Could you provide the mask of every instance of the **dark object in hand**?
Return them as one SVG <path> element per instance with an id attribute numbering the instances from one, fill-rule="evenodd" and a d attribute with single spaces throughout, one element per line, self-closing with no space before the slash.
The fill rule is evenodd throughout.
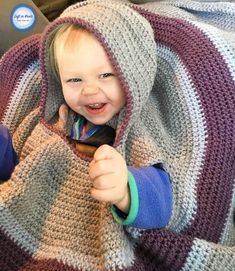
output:
<path id="1" fill-rule="evenodd" d="M 84 141 L 76 140 L 76 149 L 80 152 L 88 156 L 92 157 L 94 154 L 97 148 L 104 144 L 112 145 L 114 143 L 116 134 L 115 130 L 111 127 L 106 125 L 104 125 L 94 134 L 85 140 Z"/>

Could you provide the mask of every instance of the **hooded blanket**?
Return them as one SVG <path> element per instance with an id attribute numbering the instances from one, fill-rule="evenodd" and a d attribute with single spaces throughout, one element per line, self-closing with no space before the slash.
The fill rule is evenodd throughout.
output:
<path id="1" fill-rule="evenodd" d="M 0 63 L 0 122 L 7 125 L 13 135 L 14 145 L 20 160 L 9 181 L 0 184 L 0 271 L 7 271 L 90 271 L 113 270 L 140 271 L 175 270 L 189 271 L 224 270 L 231 271 L 235 269 L 235 229 L 234 225 L 235 189 L 235 45 L 235 5 L 230 3 L 198 3 L 194 1 L 178 1 L 149 3 L 142 5 L 135 5 L 125 1 L 98 1 L 92 0 L 71 6 L 57 19 L 46 28 L 43 34 L 34 36 L 22 41 L 4 55 Z M 50 44 L 57 27 L 65 23 L 75 23 L 91 31 L 103 45 L 118 75 L 127 99 L 126 107 L 109 123 L 116 129 L 116 137 L 113 145 L 124 157 L 128 165 L 139 167 L 161 163 L 170 175 L 173 191 L 173 209 L 171 218 L 166 228 L 146 230 L 123 227 L 115 222 L 111 214 L 109 205 L 95 200 L 90 196 L 91 181 L 88 174 L 89 157 L 83 155 L 71 145 L 64 134 L 56 128 L 59 107 L 64 102 L 60 84 L 55 78 L 50 66 L 49 51 Z"/>

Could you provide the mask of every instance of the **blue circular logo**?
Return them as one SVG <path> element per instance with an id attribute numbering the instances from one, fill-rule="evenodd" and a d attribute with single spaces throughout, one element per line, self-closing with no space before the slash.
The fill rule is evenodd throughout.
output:
<path id="1" fill-rule="evenodd" d="M 30 31 L 33 27 L 35 25 L 36 19 L 36 14 L 32 7 L 29 6 L 24 4 L 19 4 L 21 5 L 17 5 L 13 10 L 11 14 L 11 21 L 14 27 L 17 31 L 23 32 Z"/>

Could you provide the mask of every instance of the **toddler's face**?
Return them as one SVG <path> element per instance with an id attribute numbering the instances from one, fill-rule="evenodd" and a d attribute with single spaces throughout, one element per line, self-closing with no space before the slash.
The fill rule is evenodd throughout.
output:
<path id="1" fill-rule="evenodd" d="M 70 108 L 74 111 L 82 115 L 93 124 L 101 125 L 107 122 L 122 109 L 126 102 L 125 94 L 113 68 L 103 48 L 94 36 L 85 32 L 81 32 L 78 37 L 69 42 L 68 40 L 64 47 L 62 56 L 57 54 L 60 77 L 65 100 Z"/>

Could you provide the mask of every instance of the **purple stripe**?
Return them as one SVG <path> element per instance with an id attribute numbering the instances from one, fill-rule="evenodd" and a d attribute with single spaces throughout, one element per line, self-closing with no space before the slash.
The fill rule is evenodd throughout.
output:
<path id="1" fill-rule="evenodd" d="M 192 241 L 192 237 L 174 233 L 166 230 L 161 230 L 153 231 L 149 230 L 144 233 L 141 238 L 141 245 L 137 247 L 136 254 L 136 260 L 134 264 L 131 268 L 123 269 L 126 271 L 135 271 L 139 270 L 148 271 L 166 271 L 180 270 L 182 267 L 182 259 L 186 259 L 187 256 L 191 248 Z"/>
<path id="2" fill-rule="evenodd" d="M 32 259 L 31 255 L 29 254 L 12 240 L 0 229 L 0 271 L 34 271 L 38 270 L 43 271 L 65 271 L 63 270 L 70 271 L 78 271 L 81 270 L 67 265 L 54 259 L 46 259 L 40 260 Z"/>
<path id="3" fill-rule="evenodd" d="M 71 266 L 69 266 L 63 263 L 62 261 L 58 262 L 57 260 L 47 259 L 40 260 L 32 259 L 19 270 L 20 271 L 83 271 L 80 269 L 78 269 Z"/>
<path id="4" fill-rule="evenodd" d="M 22 266 L 29 260 L 31 256 L 22 249 L 17 243 L 12 240 L 0 229 L 0 270 L 3 271 L 17 271 Z"/>
<path id="5" fill-rule="evenodd" d="M 234 162 L 235 145 L 234 138 L 234 107 L 235 103 L 234 92 L 234 83 L 227 66 L 222 57 L 210 40 L 205 34 L 191 24 L 178 19 L 162 17 L 140 9 L 138 11 L 149 20 L 155 31 L 155 35 L 157 42 L 163 44 L 174 51 L 180 57 L 191 77 L 202 105 L 206 121 L 207 131 L 207 147 L 204 160 L 202 173 L 197 182 L 197 212 L 194 220 L 183 233 L 186 235 L 204 239 L 209 241 L 218 242 L 224 227 L 231 201 L 235 175 Z M 151 237 L 147 231 L 142 237 L 143 243 L 151 244 L 152 248 L 156 243 L 164 247 L 170 246 L 167 256 L 162 249 L 158 251 L 159 260 L 163 259 L 168 267 L 167 260 L 169 257 L 174 258 L 176 266 L 166 270 L 178 270 L 183 265 L 186 258 L 187 252 L 192 244 L 192 240 L 188 239 L 185 243 L 185 239 L 177 235 L 169 242 L 171 238 L 171 234 L 164 233 L 164 239 L 161 232 L 151 233 Z M 155 242 L 151 241 L 155 238 Z"/>
<path id="6" fill-rule="evenodd" d="M 32 62 L 38 59 L 38 48 L 39 44 L 40 34 L 36 34 L 27 38 L 23 40 L 18 43 L 7 52 L 2 59 L 0 67 L 0 90 L 1 88 L 0 95 L 0 121 L 3 117 L 6 109 L 9 103 L 15 87 L 17 82 L 19 82 L 20 76 L 28 67 Z"/>

